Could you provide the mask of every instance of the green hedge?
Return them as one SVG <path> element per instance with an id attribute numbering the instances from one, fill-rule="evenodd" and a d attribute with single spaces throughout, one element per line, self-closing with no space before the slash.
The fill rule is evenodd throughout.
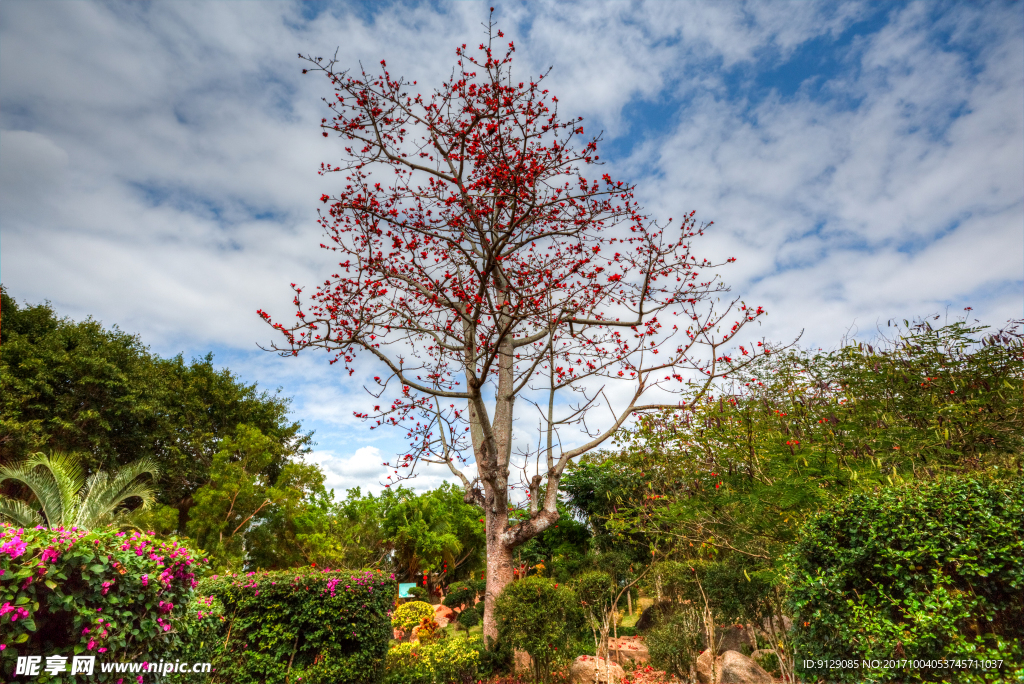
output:
<path id="1" fill-rule="evenodd" d="M 790 558 L 796 659 L 799 668 L 803 660 L 989 658 L 1004 659 L 1002 669 L 986 673 L 915 668 L 899 669 L 833 669 L 827 674 L 835 681 L 972 681 L 1008 681 L 1024 671 L 1024 498 L 1024 484 L 1020 479 L 1009 483 L 976 478 L 950 478 L 941 481 L 900 487 L 852 497 L 843 505 L 808 522 Z M 820 676 L 822 672 L 806 670 L 806 676 Z"/>
<path id="2" fill-rule="evenodd" d="M 140 660 L 174 651 L 178 636 L 171 626 L 175 618 L 182 615 L 196 585 L 195 573 L 200 565 L 189 549 L 174 542 L 159 541 L 147 535 L 112 531 L 91 532 L 75 529 L 19 529 L 3 523 L 0 530 L 0 673 L 13 674 L 18 656 L 43 656 L 37 682 L 70 682 L 82 680 L 68 672 L 49 676 L 44 671 L 47 656 L 65 656 L 70 670 L 73 655 L 96 656 L 93 681 L 114 681 L 125 676 L 101 672 L 99 662 Z"/>
<path id="3" fill-rule="evenodd" d="M 308 684 L 370 684 L 381 681 L 391 633 L 390 617 L 398 590 L 393 576 L 376 571 L 345 571 L 304 569 L 214 577 L 201 582 L 187 616 L 176 625 L 187 637 L 186 647 L 179 656 L 182 660 L 213 662 L 213 671 L 209 681 L 236 684 L 272 684 L 290 682 Z"/>

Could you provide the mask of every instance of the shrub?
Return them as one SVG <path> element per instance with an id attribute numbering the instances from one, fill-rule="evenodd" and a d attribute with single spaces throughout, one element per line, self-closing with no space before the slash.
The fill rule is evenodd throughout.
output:
<path id="1" fill-rule="evenodd" d="M 456 581 L 450 585 L 442 604 L 450 608 L 461 610 L 468 606 L 474 605 L 477 595 L 485 590 L 485 583 L 480 580 Z"/>
<path id="2" fill-rule="evenodd" d="M 194 574 L 199 566 L 189 549 L 174 542 L 162 542 L 142 534 L 132 534 L 110 530 L 89 532 L 75 529 L 21 529 L 5 524 L 0 527 L 0 612 L 3 628 L 0 639 L 6 646 L 0 653 L 0 672 L 13 673 L 18 655 L 62 655 L 70 659 L 72 655 L 95 655 L 100 660 L 141 660 L 145 654 L 172 651 L 178 635 L 171 631 L 171 622 L 183 612 L 196 583 Z M 101 673 L 96 666 L 95 681 L 113 681 L 113 675 Z M 75 681 L 70 673 L 49 678 L 51 682 Z"/>
<path id="3" fill-rule="evenodd" d="M 496 603 L 496 618 L 498 623 L 499 637 L 509 648 L 524 650 L 532 656 L 537 680 L 549 681 L 553 667 L 559 661 L 565 659 L 569 644 L 581 629 L 584 617 L 576 593 L 568 587 L 547 579 L 534 576 L 510 583 L 504 588 Z"/>
<path id="4" fill-rule="evenodd" d="M 391 619 L 391 623 L 394 628 L 402 630 L 409 634 L 413 628 L 418 626 L 424 618 L 434 618 L 434 609 L 431 604 L 421 601 L 411 601 L 398 606 L 393 612 Z"/>
<path id="5" fill-rule="evenodd" d="M 689 681 L 691 669 L 696 664 L 696 656 L 701 647 L 703 630 L 702 621 L 696 610 L 688 606 L 683 606 L 647 632 L 645 642 L 649 651 L 652 665 L 656 668 L 674 675 L 681 680 Z"/>
<path id="6" fill-rule="evenodd" d="M 385 684 L 435 684 L 466 683 L 474 681 L 479 664 L 479 639 L 467 639 L 460 637 L 450 637 L 431 643 L 398 643 L 388 651 L 385 667 Z"/>
<path id="7" fill-rule="evenodd" d="M 797 663 L 804 658 L 840 659 L 933 658 L 963 657 L 1004 659 L 1003 669 L 989 673 L 1000 681 L 1024 667 L 1020 644 L 1024 638 L 1024 484 L 1020 479 L 1008 484 L 976 478 L 948 479 L 930 483 L 892 488 L 875 495 L 856 495 L 844 504 L 809 521 L 790 557 Z M 883 682 L 899 675 L 922 680 L 947 678 L 950 673 L 940 670 L 831 670 L 836 681 L 861 681 L 873 675 Z M 958 681 L 981 680 L 985 675 L 957 671 Z"/>
<path id="8" fill-rule="evenodd" d="M 212 682 L 236 684 L 272 684 L 301 681 L 305 684 L 379 683 L 391 635 L 389 619 L 397 589 L 394 579 L 378 571 L 347 571 L 303 569 L 215 577 L 199 583 L 197 600 L 190 605 L 188 615 L 177 627 L 190 638 L 180 655 L 181 660 L 213 662 Z"/>

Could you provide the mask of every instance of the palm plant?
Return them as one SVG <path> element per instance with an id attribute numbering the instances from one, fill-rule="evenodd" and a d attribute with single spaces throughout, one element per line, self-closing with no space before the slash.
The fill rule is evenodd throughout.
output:
<path id="1" fill-rule="evenodd" d="M 0 484 L 8 480 L 17 481 L 29 488 L 34 495 L 34 501 L 28 502 L 0 495 L 0 520 L 8 520 L 17 526 L 32 527 L 38 526 L 91 529 L 119 521 L 125 514 L 124 504 L 133 497 L 141 498 L 143 510 L 154 502 L 155 492 L 143 479 L 147 474 L 154 479 L 158 473 L 158 466 L 148 458 L 139 459 L 110 474 L 100 470 L 86 479 L 78 457 L 72 453 L 55 452 L 48 456 L 37 452 L 21 463 L 0 467 Z"/>

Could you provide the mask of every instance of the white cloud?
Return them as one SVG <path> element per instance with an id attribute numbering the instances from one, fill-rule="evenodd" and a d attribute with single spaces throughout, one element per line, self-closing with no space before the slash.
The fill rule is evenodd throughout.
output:
<path id="1" fill-rule="evenodd" d="M 974 306 L 977 317 L 992 324 L 1021 314 L 1024 273 L 1024 33 L 1020 12 L 1011 6 L 833 3 L 721 2 L 655 3 L 510 3 L 497 8 L 498 24 L 517 45 L 516 70 L 524 79 L 554 65 L 549 84 L 566 116 L 584 115 L 588 132 L 605 131 L 609 149 L 624 142 L 630 156 L 609 156 L 602 172 L 638 182 L 641 199 L 662 218 L 692 209 L 717 224 L 696 249 L 706 255 L 740 259 L 722 274 L 746 300 L 770 309 L 761 332 L 785 340 L 807 327 L 806 342 L 831 347 L 852 323 L 868 331 L 879 321 Z M 330 255 L 317 249 L 316 198 L 337 180 L 315 174 L 320 162 L 336 159 L 338 140 L 323 140 L 317 127 L 329 89 L 323 77 L 301 74 L 297 52 L 338 56 L 340 64 L 373 68 L 385 57 L 390 71 L 432 86 L 449 77 L 456 44 L 480 42 L 487 6 L 477 3 L 393 5 L 360 10 L 338 3 L 308 22 L 302 3 L 66 3 L 55 13 L 49 5 L 11 0 L 0 5 L 0 204 L 3 283 L 15 297 L 32 302 L 50 299 L 61 314 L 94 317 L 142 335 L 160 354 L 216 352 L 243 377 L 295 396 L 294 416 L 317 430 L 318 455 L 334 487 L 377 482 L 376 465 L 405 447 L 401 434 L 370 432 L 352 414 L 370 401 L 361 386 L 375 369 L 362 361 L 351 378 L 321 355 L 284 360 L 255 350 L 274 338 L 255 312 L 260 307 L 285 320 L 292 315 L 290 282 L 313 286 L 332 272 Z M 832 71 L 813 72 L 796 92 L 765 91 L 761 81 L 812 41 L 829 51 L 851 26 L 868 19 L 882 24 L 844 46 Z M 535 445 L 530 408 L 518 404 L 517 445 Z M 451 474 L 432 467 L 415 484 L 439 482 Z"/>

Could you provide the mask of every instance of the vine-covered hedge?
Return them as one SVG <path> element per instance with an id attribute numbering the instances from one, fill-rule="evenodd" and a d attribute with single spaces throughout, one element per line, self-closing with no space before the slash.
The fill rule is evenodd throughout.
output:
<path id="1" fill-rule="evenodd" d="M 200 582 L 195 599 L 189 606 L 187 617 L 176 624 L 186 643 L 179 657 L 192 662 L 213 662 L 210 683 L 257 684 L 297 683 L 308 684 L 370 684 L 381 680 L 391 632 L 390 617 L 398 590 L 393 576 L 376 571 L 347 571 L 302 569 L 213 577 Z"/>
<path id="2" fill-rule="evenodd" d="M 17 656 L 60 656 L 95 655 L 98 662 L 142 660 L 148 655 L 169 652 L 175 647 L 176 636 L 171 623 L 182 614 L 196 584 L 195 574 L 199 565 L 189 549 L 174 542 L 162 542 L 145 535 L 111 530 L 92 532 L 76 529 L 20 529 L 3 523 L 0 532 L 0 673 L 14 673 Z M 40 667 L 39 681 L 53 682 L 76 681 L 69 673 L 46 675 Z M 101 673 L 97 666 L 93 681 L 111 681 L 124 677 Z"/>
<path id="3" fill-rule="evenodd" d="M 831 670 L 828 675 L 837 681 L 892 680 L 975 681 L 1007 681 L 1024 672 L 1024 482 L 1019 479 L 1009 483 L 976 478 L 950 478 L 941 481 L 893 488 L 878 493 L 853 496 L 843 505 L 808 522 L 792 555 L 792 600 L 797 666 L 805 659 L 843 660 L 930 659 L 1003 659 L 1002 668 L 988 672 L 934 669 Z"/>

